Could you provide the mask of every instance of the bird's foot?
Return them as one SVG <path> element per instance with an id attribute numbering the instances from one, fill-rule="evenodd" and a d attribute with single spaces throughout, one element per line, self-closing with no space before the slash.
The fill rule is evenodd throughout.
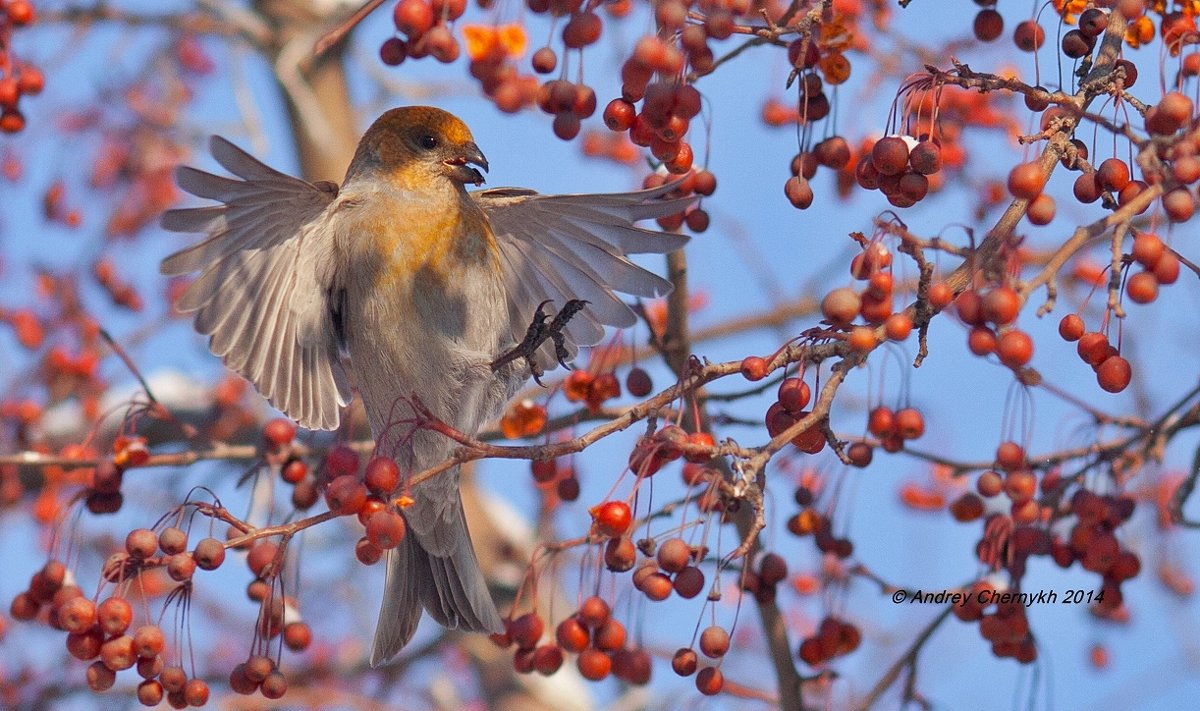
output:
<path id="1" fill-rule="evenodd" d="M 571 368 L 565 360 L 570 356 L 565 344 L 564 330 L 571 319 L 588 304 L 587 300 L 573 299 L 567 301 L 552 320 L 544 309 L 551 301 L 543 301 L 538 307 L 522 341 L 491 362 L 493 372 L 522 357 L 529 364 L 534 380 L 541 386 L 540 376 L 544 373 L 533 359 L 533 355 L 548 339 L 554 343 L 556 359 L 565 368 Z"/>

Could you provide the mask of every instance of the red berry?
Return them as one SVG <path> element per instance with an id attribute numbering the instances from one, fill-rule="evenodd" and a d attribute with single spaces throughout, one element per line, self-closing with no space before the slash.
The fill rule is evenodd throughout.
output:
<path id="1" fill-rule="evenodd" d="M 954 299 L 953 291 L 944 282 L 936 282 L 930 285 L 928 292 L 928 299 L 931 307 L 939 311 L 943 309 L 951 303 Z"/>
<path id="2" fill-rule="evenodd" d="M 110 597 L 101 602 L 97 609 L 97 621 L 102 632 L 110 636 L 122 635 L 132 621 L 133 611 L 132 606 L 125 598 L 117 597 Z"/>
<path id="3" fill-rule="evenodd" d="M 1151 303 L 1157 298 L 1159 285 L 1155 275 L 1151 272 L 1139 272 L 1129 277 L 1125 285 L 1126 293 L 1132 301 L 1141 304 Z"/>
<path id="4" fill-rule="evenodd" d="M 655 572 L 645 576 L 642 580 L 641 589 L 648 599 L 655 601 L 661 601 L 666 599 L 670 594 L 673 589 L 673 584 L 670 578 L 662 573 Z"/>
<path id="5" fill-rule="evenodd" d="M 612 665 L 612 660 L 605 652 L 595 649 L 589 648 L 581 652 L 577 658 L 577 666 L 581 675 L 588 680 L 598 681 L 607 677 L 611 671 Z"/>
<path id="6" fill-rule="evenodd" d="M 26 26 L 34 22 L 36 14 L 32 3 L 28 0 L 9 0 L 5 10 L 13 26 L 19 27 Z"/>
<path id="7" fill-rule="evenodd" d="M 167 569 L 170 578 L 178 582 L 184 582 L 191 579 L 196 568 L 196 561 L 190 553 L 180 553 L 172 555 L 168 558 Z"/>
<path id="8" fill-rule="evenodd" d="M 523 615 L 512 621 L 509 626 L 509 634 L 519 649 L 534 649 L 542 637 L 544 630 L 544 623 L 541 617 L 534 611 Z"/>
<path id="9" fill-rule="evenodd" d="M 1039 165 L 1035 162 L 1019 164 L 1010 171 L 1007 184 L 1010 193 L 1015 197 L 1027 200 L 1034 200 L 1042 191 L 1045 184 L 1045 177 Z"/>
<path id="10" fill-rule="evenodd" d="M 187 677 L 186 673 L 182 667 L 175 666 L 171 667 L 167 667 L 160 672 L 159 678 L 167 692 L 172 693 L 181 692 L 185 690 L 187 682 Z"/>
<path id="11" fill-rule="evenodd" d="M 652 391 L 653 387 L 651 379 L 648 373 L 643 369 L 639 367 L 634 367 L 629 372 L 626 379 L 626 388 L 630 394 L 635 397 L 647 397 Z"/>
<path id="12" fill-rule="evenodd" d="M 907 141 L 901 136 L 887 136 L 876 141 L 872 148 L 871 157 L 874 167 L 883 175 L 898 175 L 904 172 L 909 160 L 909 149 Z"/>
<path id="13" fill-rule="evenodd" d="M 133 636 L 134 649 L 140 658 L 152 658 L 162 653 L 165 643 L 165 638 L 161 628 L 156 625 L 143 625 L 136 630 Z"/>
<path id="14" fill-rule="evenodd" d="M 1100 187 L 1105 190 L 1117 192 L 1126 186 L 1130 180 L 1129 168 L 1124 161 L 1116 158 L 1108 158 L 1101 163 L 1097 170 L 1095 179 Z"/>
<path id="15" fill-rule="evenodd" d="M 729 649 L 730 639 L 728 632 L 722 627 L 715 625 L 705 628 L 700 637 L 700 649 L 708 658 L 718 658 L 724 656 Z"/>
<path id="16" fill-rule="evenodd" d="M 1143 232 L 1137 235 L 1134 240 L 1131 252 L 1134 259 L 1146 269 L 1153 270 L 1161 259 L 1166 250 L 1162 240 L 1154 233 Z"/>
<path id="17" fill-rule="evenodd" d="M 580 494 L 580 484 L 578 479 L 572 475 L 559 480 L 556 486 L 556 493 L 559 498 L 564 501 L 573 501 L 577 500 Z"/>
<path id="18" fill-rule="evenodd" d="M 58 609 L 58 621 L 61 628 L 69 633 L 81 633 L 91 628 L 97 618 L 97 609 L 95 604 L 86 597 L 80 596 L 64 602 Z"/>
<path id="19" fill-rule="evenodd" d="M 353 474 L 358 472 L 359 458 L 352 448 L 344 445 L 338 445 L 328 452 L 325 461 L 325 467 L 331 480 L 339 476 Z"/>
<path id="20" fill-rule="evenodd" d="M 696 671 L 698 659 L 696 654 L 691 648 L 681 648 L 673 655 L 671 665 L 676 674 L 683 677 L 689 676 Z"/>
<path id="21" fill-rule="evenodd" d="M 1077 345 L 1077 353 L 1083 361 L 1093 366 L 1099 366 L 1109 354 L 1110 345 L 1105 335 L 1098 332 L 1089 332 L 1083 334 L 1079 339 Z"/>
<path id="22" fill-rule="evenodd" d="M 873 450 L 871 446 L 862 442 L 857 442 L 850 445 L 846 453 L 848 459 L 853 466 L 860 468 L 864 468 L 870 465 L 873 458 Z"/>
<path id="23" fill-rule="evenodd" d="M 789 377 L 782 381 L 777 392 L 777 398 L 780 404 L 789 412 L 794 414 L 804 409 L 811 399 L 811 389 L 803 379 L 798 377 Z"/>
<path id="24" fill-rule="evenodd" d="M 369 461 L 366 467 L 364 475 L 364 483 L 370 493 L 382 496 L 387 496 L 397 489 L 400 482 L 400 471 L 394 460 L 389 457 L 375 456 Z"/>
<path id="25" fill-rule="evenodd" d="M 973 26 L 974 33 L 977 39 L 984 42 L 989 42 L 998 38 L 1003 33 L 1003 17 L 994 9 L 989 7 L 983 9 L 976 15 Z"/>
<path id="26" fill-rule="evenodd" d="M 547 46 L 539 49 L 533 54 L 531 61 L 534 71 L 540 74 L 548 74 L 554 71 L 557 66 L 557 56 L 553 49 Z"/>
<path id="27" fill-rule="evenodd" d="M 600 534 L 610 537 L 619 537 L 625 535 L 632 523 L 632 513 L 628 503 L 617 501 L 609 501 L 592 510 L 593 519 Z"/>
<path id="28" fill-rule="evenodd" d="M 1111 393 L 1117 393 L 1123 391 L 1129 384 L 1131 380 L 1131 367 L 1127 360 L 1118 355 L 1112 355 L 1104 360 L 1097 369 L 1096 373 L 1098 382 L 1102 389 Z"/>
<path id="29" fill-rule="evenodd" d="M 1000 336 L 997 343 L 997 355 L 1002 363 L 1011 368 L 1017 368 L 1025 365 L 1031 360 L 1033 352 L 1033 342 L 1028 334 L 1018 329 L 1011 329 Z"/>
<path id="30" fill-rule="evenodd" d="M 271 672 L 261 683 L 260 690 L 264 698 L 271 699 L 278 699 L 285 695 L 288 686 L 286 678 L 282 673 L 277 670 Z"/>
<path id="31" fill-rule="evenodd" d="M 213 570 L 220 566 L 225 557 L 225 545 L 219 540 L 211 537 L 203 539 L 197 543 L 194 552 L 194 556 L 197 566 L 204 570 Z"/>
<path id="32" fill-rule="evenodd" d="M 596 648 L 604 651 L 615 652 L 624 647 L 627 635 L 625 628 L 620 622 L 610 617 L 599 627 L 595 629 L 593 642 Z"/>
<path id="33" fill-rule="evenodd" d="M 131 668 L 136 664 L 138 657 L 135 650 L 132 637 L 125 635 L 111 637 L 103 643 L 100 650 L 100 661 L 107 667 L 115 672 Z"/>
<path id="34" fill-rule="evenodd" d="M 191 707 L 202 707 L 206 705 L 209 699 L 210 691 L 208 684 L 204 680 L 198 679 L 190 679 L 186 683 L 182 691 L 184 699 Z"/>
<path id="35" fill-rule="evenodd" d="M 381 560 L 384 553 L 382 549 L 372 543 L 365 536 L 356 541 L 355 551 L 355 555 L 358 561 L 365 565 L 373 565 Z"/>
<path id="36" fill-rule="evenodd" d="M 586 649 L 589 643 L 589 631 L 576 617 L 570 617 L 563 620 L 556 628 L 556 640 L 563 649 L 569 652 L 578 653 Z"/>
<path id="37" fill-rule="evenodd" d="M 252 546 L 247 555 L 246 561 L 249 568 L 257 578 L 265 578 L 275 573 L 277 560 L 279 556 L 279 547 L 270 541 L 259 541 Z"/>
<path id="38" fill-rule="evenodd" d="M 982 298 L 980 307 L 982 315 L 986 320 L 999 325 L 1006 325 L 1015 321 L 1020 309 L 1020 299 L 1015 290 L 1007 286 L 999 286 L 988 291 Z"/>
<path id="39" fill-rule="evenodd" d="M 283 630 L 283 640 L 288 649 L 294 652 L 299 652 L 308 648 L 312 640 L 312 632 L 311 628 L 306 622 L 294 621 L 286 624 Z"/>
<path id="40" fill-rule="evenodd" d="M 434 23 L 434 14 L 430 4 L 421 0 L 399 0 L 393 9 L 393 18 L 396 29 L 411 38 L 422 35 L 431 29 Z"/>
<path id="41" fill-rule="evenodd" d="M 1065 341 L 1072 342 L 1078 341 L 1085 331 L 1085 325 L 1081 317 L 1077 314 L 1072 313 L 1063 317 L 1059 324 L 1058 328 L 1059 334 Z"/>
<path id="42" fill-rule="evenodd" d="M 577 617 L 580 622 L 588 628 L 595 629 L 604 624 L 610 618 L 610 607 L 602 598 L 594 596 L 586 599 L 580 607 Z"/>
<path id="43" fill-rule="evenodd" d="M 847 324 L 854 320 L 858 315 L 862 305 L 861 297 L 852 289 L 845 286 L 831 291 L 822 299 L 821 308 L 823 316 L 831 322 L 837 325 Z"/>
<path id="44" fill-rule="evenodd" d="M 968 348 L 974 355 L 981 356 L 989 355 L 995 351 L 997 343 L 997 339 L 995 333 L 989 328 L 985 326 L 976 326 L 969 332 L 968 339 Z"/>
<path id="45" fill-rule="evenodd" d="M 392 37 L 385 40 L 381 45 L 379 51 L 380 58 L 383 63 L 389 66 L 397 66 L 403 63 L 408 54 L 408 46 L 406 42 L 398 37 Z"/>
<path id="46" fill-rule="evenodd" d="M 563 655 L 563 650 L 556 646 L 547 644 L 537 647 L 534 653 L 533 664 L 534 668 L 538 673 L 548 676 L 554 674 L 561 667 L 564 660 Z"/>
<path id="47" fill-rule="evenodd" d="M 1041 26 L 1033 20 L 1025 20 L 1017 25 L 1014 31 L 1013 41 L 1019 49 L 1026 52 L 1032 52 L 1039 48 L 1044 44 L 1045 38 L 1045 33 Z"/>
<path id="48" fill-rule="evenodd" d="M 814 194 L 808 181 L 802 177 L 798 176 L 793 176 L 784 183 L 785 192 L 785 196 L 792 205 L 798 209 L 806 209 L 811 206 L 814 198 Z"/>
<path id="49" fill-rule="evenodd" d="M 1014 442 L 1010 441 L 1005 441 L 998 446 L 996 451 L 995 460 L 998 466 L 1003 469 L 1009 471 L 1021 468 L 1025 466 L 1025 453 L 1023 448 Z"/>
<path id="50" fill-rule="evenodd" d="M 768 371 L 768 365 L 763 358 L 755 356 L 749 356 L 744 358 L 741 364 L 740 370 L 743 377 L 750 381 L 758 381 L 765 377 Z"/>
<path id="51" fill-rule="evenodd" d="M 402 516 L 394 510 L 383 510 L 370 517 L 367 522 L 365 534 L 367 539 L 374 545 L 383 550 L 389 550 L 398 546 L 402 541 L 406 532 L 406 525 Z"/>
<path id="52" fill-rule="evenodd" d="M 263 438 L 269 449 L 275 450 L 286 446 L 292 442 L 296 433 L 296 427 L 294 423 L 289 420 L 282 418 L 274 418 L 267 422 L 263 429 Z"/>
<path id="53" fill-rule="evenodd" d="M 660 545 L 657 552 L 657 560 L 660 568 L 665 572 L 673 574 L 683 570 L 688 564 L 691 558 L 691 548 L 682 538 L 671 538 Z"/>
<path id="54" fill-rule="evenodd" d="M 302 481 L 308 474 L 308 466 L 303 460 L 297 459 L 289 459 L 281 469 L 280 475 L 282 480 L 286 483 L 294 485 Z"/>
<path id="55" fill-rule="evenodd" d="M 1172 251 L 1166 250 L 1156 264 L 1153 270 L 1154 275 L 1160 285 L 1169 285 L 1174 283 L 1178 278 L 1180 271 L 1180 258 Z"/>
<path id="56" fill-rule="evenodd" d="M 86 680 L 89 688 L 94 691 L 99 692 L 107 690 L 113 686 L 115 682 L 115 672 L 100 661 L 95 661 L 86 669 Z"/>
<path id="57" fill-rule="evenodd" d="M 605 565 L 611 572 L 624 572 L 633 568 L 636 556 L 636 550 L 632 541 L 626 537 L 611 538 L 605 546 Z"/>
<path id="58" fill-rule="evenodd" d="M 144 559 L 152 557 L 158 550 L 158 538 L 151 529 L 139 528 L 132 531 L 126 536 L 125 547 L 131 558 Z"/>
<path id="59" fill-rule="evenodd" d="M 703 590 L 705 583 L 705 577 L 702 571 L 696 566 L 687 566 L 677 573 L 672 583 L 673 588 L 682 598 L 689 599 L 696 597 Z"/>
<path id="60" fill-rule="evenodd" d="M 904 439 L 910 440 L 919 438 L 924 434 L 925 428 L 923 417 L 918 409 L 912 408 L 904 408 L 896 412 L 895 417 L 895 431 Z"/>
<path id="61" fill-rule="evenodd" d="M 356 514 L 366 501 L 367 495 L 366 487 L 353 475 L 345 474 L 335 478 L 326 486 L 325 499 L 330 511 L 338 515 L 347 515 Z"/>
<path id="62" fill-rule="evenodd" d="M 704 695 L 712 696 L 720 693 L 723 688 L 724 684 L 723 674 L 718 667 L 707 667 L 699 671 L 696 677 L 696 687 Z"/>

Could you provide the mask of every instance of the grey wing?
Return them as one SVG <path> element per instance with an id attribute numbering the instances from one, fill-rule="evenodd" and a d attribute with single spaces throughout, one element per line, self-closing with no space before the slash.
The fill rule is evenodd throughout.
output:
<path id="1" fill-rule="evenodd" d="M 273 405 L 308 429 L 336 429 L 342 407 L 352 398 L 350 382 L 340 362 L 333 289 L 333 245 L 325 224 L 326 209 L 336 196 L 336 187 L 326 183 L 314 185 L 271 169 L 222 138 L 213 136 L 209 148 L 218 162 L 240 179 L 222 177 L 188 167 L 177 168 L 176 179 L 181 188 L 194 195 L 217 201 L 218 205 L 170 210 L 160 220 L 164 230 L 206 233 L 207 238 L 164 259 L 160 268 L 163 274 L 176 275 L 200 272 L 176 304 L 180 311 L 193 314 L 196 331 L 210 336 L 209 347 L 227 366 L 249 380 Z"/>
<path id="2" fill-rule="evenodd" d="M 603 326 L 625 328 L 636 324 L 636 315 L 614 292 L 649 298 L 667 295 L 673 286 L 668 281 L 628 260 L 629 254 L 670 252 L 685 245 L 689 237 L 635 227 L 634 222 L 675 214 L 686 208 L 695 198 L 663 199 L 676 185 L 670 184 L 658 188 L 628 193 L 569 195 L 540 195 L 531 191 L 505 188 L 471 193 L 486 213 L 497 240 L 507 292 L 512 341 L 520 343 L 539 304 L 549 300 L 555 310 L 571 299 L 586 299 L 589 305 L 571 320 L 566 329 L 567 347 L 573 357 L 578 346 L 596 344 L 603 336 Z M 551 344 L 546 344 L 537 352 L 536 361 L 545 371 L 554 368 L 556 361 Z"/>

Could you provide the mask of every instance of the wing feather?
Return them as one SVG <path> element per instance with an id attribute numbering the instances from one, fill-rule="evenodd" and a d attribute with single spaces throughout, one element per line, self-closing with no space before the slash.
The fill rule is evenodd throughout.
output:
<path id="1" fill-rule="evenodd" d="M 200 273 L 176 304 L 181 311 L 193 313 L 195 330 L 209 336 L 209 347 L 226 365 L 250 380 L 271 403 L 304 426 L 316 429 L 333 429 L 339 424 L 339 408 L 351 399 L 350 381 L 341 363 L 333 312 L 333 275 L 324 265 L 331 263 L 334 249 L 327 223 L 327 209 L 336 197 L 336 188 L 326 184 L 315 185 L 275 171 L 219 136 L 213 138 L 209 148 L 219 164 L 238 178 L 224 177 L 183 166 L 175 174 L 180 187 L 194 195 L 218 201 L 217 205 L 171 210 L 164 214 L 161 225 L 169 231 L 206 233 L 206 238 L 163 259 L 161 271 L 166 274 Z"/>
<path id="2" fill-rule="evenodd" d="M 570 299 L 585 299 L 591 303 L 566 326 L 567 347 L 573 355 L 579 345 L 591 345 L 603 338 L 603 326 L 628 327 L 637 322 L 634 313 L 614 292 L 644 297 L 658 297 L 670 293 L 671 283 L 627 259 L 629 254 L 663 254 L 683 247 L 689 237 L 635 227 L 634 222 L 678 213 L 690 205 L 695 198 L 667 198 L 677 184 L 668 184 L 658 188 L 630 193 L 544 196 L 524 189 L 502 188 L 471 193 L 487 214 L 499 245 L 509 301 L 509 315 L 513 341 L 521 340 L 538 306 L 548 299 L 556 309 Z M 537 364 L 548 370 L 555 365 L 553 349 L 546 345 L 536 355 Z"/>

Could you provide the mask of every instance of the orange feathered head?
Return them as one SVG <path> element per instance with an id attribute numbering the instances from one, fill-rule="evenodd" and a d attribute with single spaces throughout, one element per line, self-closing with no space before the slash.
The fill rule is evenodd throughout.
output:
<path id="1" fill-rule="evenodd" d="M 449 112 L 430 106 L 411 106 L 392 109 L 381 115 L 362 137 L 351 165 L 348 177 L 360 172 L 379 170 L 428 179 L 446 178 L 461 184 L 472 183 L 478 185 L 485 181 L 475 165 L 487 172 L 488 164 L 465 123 Z"/>

